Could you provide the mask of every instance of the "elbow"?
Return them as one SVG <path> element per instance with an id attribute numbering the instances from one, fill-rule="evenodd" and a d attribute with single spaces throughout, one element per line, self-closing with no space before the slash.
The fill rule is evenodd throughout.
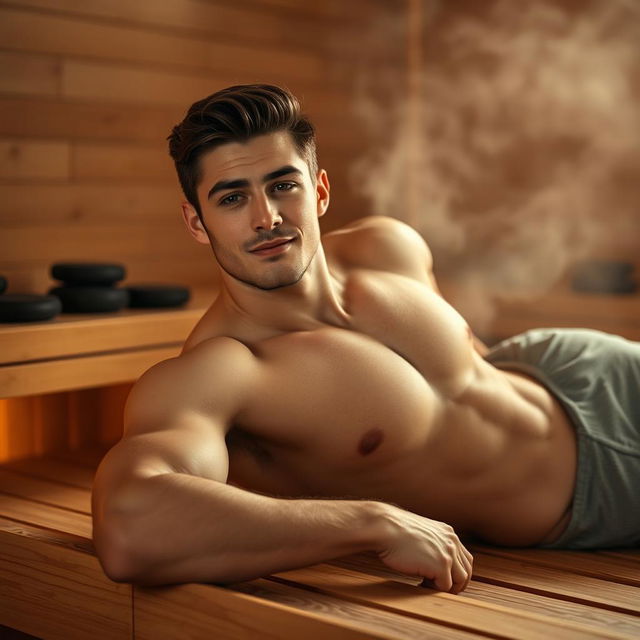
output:
<path id="1" fill-rule="evenodd" d="M 140 576 L 140 557 L 131 543 L 132 538 L 125 526 L 111 524 L 109 525 L 94 523 L 93 541 L 96 554 L 106 576 L 111 580 L 118 583 L 132 583 L 138 581 Z"/>

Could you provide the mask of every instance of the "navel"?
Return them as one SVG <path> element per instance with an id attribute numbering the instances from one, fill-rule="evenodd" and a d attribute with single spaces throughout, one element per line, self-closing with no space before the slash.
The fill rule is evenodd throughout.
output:
<path id="1" fill-rule="evenodd" d="M 358 450 L 361 455 L 367 455 L 373 452 L 382 442 L 384 438 L 384 432 L 379 428 L 374 428 L 365 433 L 360 442 Z"/>

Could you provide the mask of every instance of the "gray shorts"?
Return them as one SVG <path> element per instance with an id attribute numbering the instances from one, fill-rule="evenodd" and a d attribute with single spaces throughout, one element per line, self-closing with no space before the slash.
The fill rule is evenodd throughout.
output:
<path id="1" fill-rule="evenodd" d="M 578 462 L 570 523 L 559 539 L 543 548 L 585 549 L 640 546 L 640 343 L 598 331 L 582 329 L 541 329 L 530 331 L 503 341 L 492 348 L 486 359 L 498 368 L 519 370 L 536 378 L 548 388 L 564 406 L 576 429 L 578 446 Z"/>

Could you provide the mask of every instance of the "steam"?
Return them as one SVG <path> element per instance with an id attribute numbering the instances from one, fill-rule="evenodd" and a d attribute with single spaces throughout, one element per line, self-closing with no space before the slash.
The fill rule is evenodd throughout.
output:
<path id="1" fill-rule="evenodd" d="M 635 0 L 607 0 L 579 3 L 570 11 L 559 1 L 516 2 L 500 0 L 482 5 L 482 15 L 454 8 L 457 3 L 428 3 L 429 17 L 424 28 L 425 56 L 419 103 L 409 103 L 403 98 L 388 100 L 383 96 L 406 96 L 406 85 L 382 70 L 363 70 L 357 90 L 356 110 L 371 134 L 372 151 L 354 166 L 354 184 L 370 198 L 374 213 L 397 216 L 418 228 L 430 245 L 439 271 L 456 279 L 463 294 L 454 303 L 478 329 L 488 325 L 492 314 L 492 301 L 498 298 L 531 298 L 549 289 L 574 261 L 586 255 L 605 236 L 611 237 L 611 220 L 624 221 L 628 229 L 637 228 L 637 186 L 633 186 L 640 164 L 640 112 L 638 98 L 640 71 L 640 10 Z M 406 205 L 410 181 L 417 185 L 412 207 Z M 373 28 L 375 39 L 389 25 Z"/>

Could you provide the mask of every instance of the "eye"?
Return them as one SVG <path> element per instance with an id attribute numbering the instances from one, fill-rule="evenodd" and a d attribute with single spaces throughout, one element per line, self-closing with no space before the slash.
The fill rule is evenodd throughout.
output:
<path id="1" fill-rule="evenodd" d="M 273 186 L 273 190 L 276 191 L 289 191 L 296 187 L 297 185 L 296 183 L 292 182 L 280 182 L 282 183 L 277 183 Z"/>
<path id="2" fill-rule="evenodd" d="M 236 204 L 241 196 L 242 195 L 238 193 L 234 193 L 222 198 L 219 202 L 219 204 L 223 206 Z"/>

